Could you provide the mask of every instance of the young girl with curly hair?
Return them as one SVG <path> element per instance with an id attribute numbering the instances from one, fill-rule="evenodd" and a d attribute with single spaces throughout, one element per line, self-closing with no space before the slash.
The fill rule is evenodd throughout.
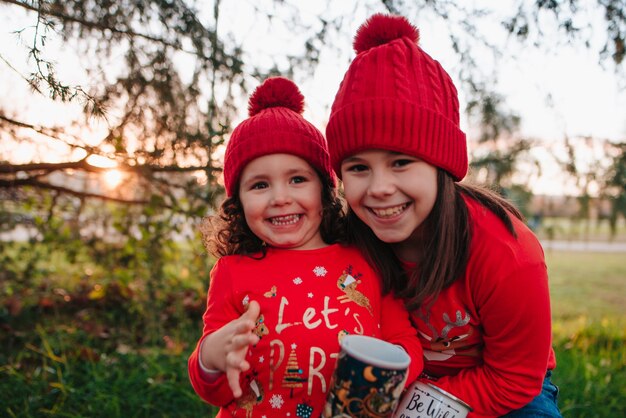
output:
<path id="1" fill-rule="evenodd" d="M 382 295 L 380 278 L 356 248 L 342 245 L 339 241 L 343 215 L 325 140 L 320 132 L 302 117 L 303 98 L 297 87 L 289 80 L 280 77 L 267 79 L 250 97 L 249 117 L 234 130 L 227 146 L 224 165 L 224 182 L 228 196 L 214 220 L 208 239 L 209 248 L 219 258 L 212 271 L 202 336 L 188 362 L 190 380 L 196 392 L 208 402 L 221 407 L 217 417 L 272 417 L 276 416 L 315 417 L 321 415 L 342 338 L 348 334 L 360 334 L 383 339 L 402 347 L 412 358 L 408 379 L 416 378 L 422 367 L 422 352 L 406 311 L 398 298 Z"/>

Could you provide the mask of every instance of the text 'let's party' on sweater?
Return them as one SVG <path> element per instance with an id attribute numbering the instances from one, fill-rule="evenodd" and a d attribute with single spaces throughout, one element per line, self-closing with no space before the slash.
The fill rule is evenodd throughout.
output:
<path id="1" fill-rule="evenodd" d="M 259 261 L 247 256 L 228 256 L 220 258 L 212 270 L 202 338 L 241 315 L 250 301 L 255 300 L 260 304 L 261 309 L 255 332 L 260 338 L 259 344 L 249 349 L 247 359 L 252 367 L 239 378 L 244 395 L 234 398 L 223 375 L 211 384 L 204 378 L 198 362 L 198 346 L 189 359 L 189 376 L 195 390 L 205 401 L 221 407 L 218 417 L 319 417 L 323 408 L 340 345 L 340 339 L 346 334 L 359 334 L 377 337 L 402 346 L 412 358 L 408 382 L 413 381 L 422 370 L 423 362 L 421 347 L 402 302 L 389 295 L 382 297 L 379 278 L 356 249 L 335 244 L 317 250 L 285 250 L 269 248 L 265 257 Z"/>

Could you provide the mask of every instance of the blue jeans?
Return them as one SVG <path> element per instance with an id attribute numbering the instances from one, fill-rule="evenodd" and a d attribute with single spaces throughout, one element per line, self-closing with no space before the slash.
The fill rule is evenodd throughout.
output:
<path id="1" fill-rule="evenodd" d="M 520 409 L 510 412 L 503 417 L 512 418 L 562 418 L 557 405 L 558 389 L 551 381 L 551 371 L 547 371 L 543 384 L 541 393 L 528 404 Z"/>

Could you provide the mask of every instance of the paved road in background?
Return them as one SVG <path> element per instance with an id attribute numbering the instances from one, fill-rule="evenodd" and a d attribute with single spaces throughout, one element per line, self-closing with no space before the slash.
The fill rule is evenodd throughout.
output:
<path id="1" fill-rule="evenodd" d="M 626 252 L 626 242 L 593 242 L 571 241 L 547 241 L 545 240 L 540 242 L 545 250 L 551 249 L 561 251 L 570 251 L 593 252 Z"/>

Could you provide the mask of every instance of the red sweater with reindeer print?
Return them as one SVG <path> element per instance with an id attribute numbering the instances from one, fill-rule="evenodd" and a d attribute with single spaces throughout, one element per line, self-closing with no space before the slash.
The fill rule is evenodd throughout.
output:
<path id="1" fill-rule="evenodd" d="M 191 382 L 198 395 L 206 401 L 221 407 L 217 417 L 273 417 L 277 416 L 318 417 L 322 411 L 339 349 L 339 341 L 345 334 L 359 334 L 377 337 L 402 346 L 412 358 L 407 382 L 413 381 L 423 369 L 423 357 L 421 347 L 402 302 L 390 295 L 382 297 L 379 278 L 356 249 L 335 244 L 317 250 L 285 250 L 269 248 L 265 257 L 259 260 L 244 256 L 228 256 L 220 258 L 212 270 L 202 337 L 189 359 L 188 369 Z M 200 368 L 198 356 L 200 343 L 204 337 L 242 314 L 245 304 L 254 299 L 260 304 L 261 310 L 256 332 L 261 338 L 257 345 L 249 349 L 248 358 L 252 368 L 240 378 L 243 395 L 235 400 L 223 374 L 215 382 L 209 382 Z"/>
<path id="2" fill-rule="evenodd" d="M 524 406 L 540 393 L 546 372 L 554 368 L 556 363 L 551 343 L 551 317 L 547 271 L 542 248 L 533 233 L 518 219 L 511 215 L 517 238 L 511 234 L 497 216 L 476 201 L 465 197 L 473 233 L 468 264 L 464 275 L 443 291 L 429 308 L 426 302 L 422 308 L 411 313 L 423 347 L 425 359 L 424 373 L 436 379 L 434 384 L 467 402 L 474 409 L 469 418 L 498 417 Z M 406 268 L 416 268 L 407 264 Z"/>

